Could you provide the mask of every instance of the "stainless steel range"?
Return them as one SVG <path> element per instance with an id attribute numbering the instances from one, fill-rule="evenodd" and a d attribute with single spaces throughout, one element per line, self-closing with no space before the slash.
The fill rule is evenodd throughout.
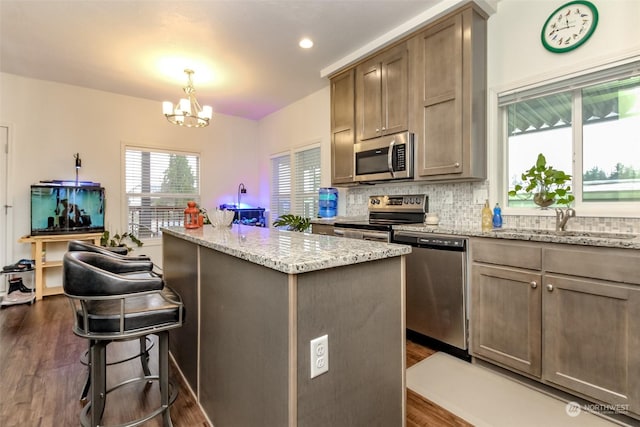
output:
<path id="1" fill-rule="evenodd" d="M 345 237 L 386 242 L 391 242 L 393 235 L 392 226 L 399 224 L 424 223 L 425 213 L 428 209 L 428 197 L 424 194 L 412 195 L 398 195 L 370 196 L 368 206 L 368 219 L 361 221 L 337 221 L 334 225 L 334 235 Z"/>

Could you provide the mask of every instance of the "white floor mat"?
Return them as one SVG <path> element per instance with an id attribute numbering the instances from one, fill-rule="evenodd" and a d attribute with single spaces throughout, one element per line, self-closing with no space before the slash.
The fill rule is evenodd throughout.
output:
<path id="1" fill-rule="evenodd" d="M 567 403 L 534 390 L 482 367 L 465 362 L 442 352 L 439 352 L 407 369 L 407 387 L 420 395 L 478 427 L 557 427 L 609 427 L 617 425 L 584 411 L 567 411 Z"/>

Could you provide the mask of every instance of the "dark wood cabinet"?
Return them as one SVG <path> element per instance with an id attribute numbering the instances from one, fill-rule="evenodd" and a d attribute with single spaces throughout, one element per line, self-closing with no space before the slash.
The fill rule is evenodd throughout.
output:
<path id="1" fill-rule="evenodd" d="M 476 8 L 470 6 L 457 13 L 429 27 L 410 40 L 412 86 L 411 97 L 412 129 L 415 135 L 416 147 L 416 179 L 439 180 L 478 180 L 486 178 L 486 17 Z"/>
<path id="2" fill-rule="evenodd" d="M 354 150 L 355 136 L 354 127 L 355 123 L 354 100 L 354 79 L 355 71 L 352 69 L 341 74 L 331 79 L 331 185 L 342 184 L 354 183 Z"/>
<path id="3" fill-rule="evenodd" d="M 360 141 L 406 131 L 408 127 L 408 56 L 407 45 L 403 43 L 364 62 L 356 68 L 356 121 L 357 139 Z"/>
<path id="4" fill-rule="evenodd" d="M 538 287 L 541 282 L 541 274 L 519 269 L 482 265 L 474 265 L 472 272 L 472 300 L 474 304 L 472 350 L 476 355 L 498 362 L 502 365 L 539 378 L 541 374 L 541 293 Z"/>
<path id="5" fill-rule="evenodd" d="M 414 179 L 421 181 L 469 181 L 486 179 L 486 111 L 487 15 L 475 4 L 468 4 L 419 30 L 346 70 L 331 77 L 332 145 L 332 185 L 354 183 L 353 144 L 358 142 L 407 131 L 414 135 Z"/>
<path id="6" fill-rule="evenodd" d="M 471 240 L 471 351 L 474 356 L 524 374 L 546 384 L 597 402 L 624 407 L 634 414 L 640 414 L 640 300 L 640 255 L 634 250 L 575 246 L 530 242 L 507 242 L 499 240 L 477 238 Z"/>

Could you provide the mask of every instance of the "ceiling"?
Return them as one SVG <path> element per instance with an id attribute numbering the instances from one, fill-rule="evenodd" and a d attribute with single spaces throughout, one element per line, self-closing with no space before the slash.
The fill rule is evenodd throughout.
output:
<path id="1" fill-rule="evenodd" d="M 228 0 L 174 1 L 158 0 L 118 1 L 108 0 L 83 1 L 79 0 L 55 1 L 0 0 L 0 71 L 32 78 L 52 81 L 153 100 L 176 102 L 182 94 L 181 88 L 186 84 L 185 68 L 195 69 L 194 84 L 200 104 L 213 106 L 214 112 L 257 120 L 327 85 L 327 79 L 321 76 L 321 70 L 335 69 L 348 58 L 354 58 L 371 48 L 372 41 L 379 44 L 398 34 L 398 28 L 408 28 L 435 10 L 453 6 L 458 0 Z M 304 36 L 312 38 L 316 45 L 308 51 L 298 47 L 298 40 Z"/>

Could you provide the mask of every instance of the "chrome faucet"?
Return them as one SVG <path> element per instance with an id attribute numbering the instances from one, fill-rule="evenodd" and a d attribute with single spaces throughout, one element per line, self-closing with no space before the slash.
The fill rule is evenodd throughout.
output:
<path id="1" fill-rule="evenodd" d="M 566 211 L 559 208 L 555 208 L 556 218 L 556 231 L 565 231 L 566 224 L 570 218 L 575 217 L 575 210 L 571 208 L 567 208 Z"/>

